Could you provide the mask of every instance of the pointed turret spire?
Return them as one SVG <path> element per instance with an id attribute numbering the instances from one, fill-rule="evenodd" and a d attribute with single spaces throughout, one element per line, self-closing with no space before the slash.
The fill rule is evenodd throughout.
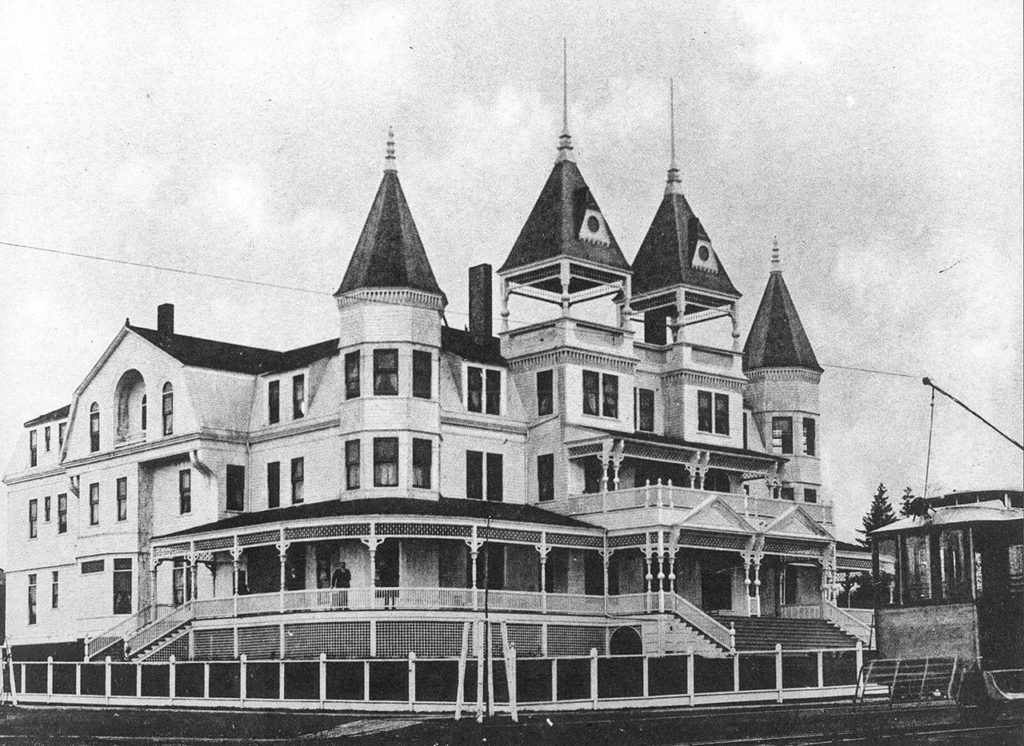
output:
<path id="1" fill-rule="evenodd" d="M 441 296 L 442 304 L 446 303 L 443 293 L 437 284 L 399 180 L 396 166 L 393 128 L 389 127 L 384 172 L 382 179 L 341 285 L 335 296 L 368 288 L 407 288 Z"/>
<path id="2" fill-rule="evenodd" d="M 393 126 L 389 125 L 388 132 L 388 138 L 386 144 L 386 153 L 384 171 L 397 172 L 395 150 L 394 131 Z"/>
<path id="3" fill-rule="evenodd" d="M 775 237 L 772 252 L 772 269 L 762 298 L 749 332 L 744 350 L 743 369 L 747 371 L 763 368 L 802 368 L 818 372 L 822 371 L 799 317 L 782 274 L 778 242 Z"/>
<path id="4" fill-rule="evenodd" d="M 573 151 L 572 139 L 568 127 L 568 109 L 567 62 L 567 40 L 563 37 L 563 125 L 562 132 L 559 139 L 557 162 L 568 160 L 573 160 L 572 149 Z"/>
<path id="5" fill-rule="evenodd" d="M 675 114 L 674 97 L 674 80 L 670 78 L 670 162 L 665 193 L 668 194 L 682 194 L 681 184 L 679 176 L 679 171 L 676 160 Z"/>

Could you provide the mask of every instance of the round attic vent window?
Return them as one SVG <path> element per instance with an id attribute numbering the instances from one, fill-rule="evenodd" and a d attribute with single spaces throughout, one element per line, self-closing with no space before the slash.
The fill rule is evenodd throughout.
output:
<path id="1" fill-rule="evenodd" d="M 600 227 L 600 221 L 596 216 L 592 215 L 587 218 L 587 228 L 591 233 L 595 233 L 599 231 Z"/>
<path id="2" fill-rule="evenodd" d="M 709 248 L 705 245 L 701 245 L 698 249 L 698 255 L 701 261 L 706 261 L 710 258 L 710 253 Z"/>

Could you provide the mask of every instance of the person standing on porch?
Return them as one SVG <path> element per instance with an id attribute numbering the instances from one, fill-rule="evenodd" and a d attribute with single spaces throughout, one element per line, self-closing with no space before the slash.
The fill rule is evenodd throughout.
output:
<path id="1" fill-rule="evenodd" d="M 348 569 L 346 564 L 343 560 L 333 573 L 331 585 L 334 590 L 334 605 L 344 608 L 348 608 L 348 591 L 351 581 L 351 573 Z"/>

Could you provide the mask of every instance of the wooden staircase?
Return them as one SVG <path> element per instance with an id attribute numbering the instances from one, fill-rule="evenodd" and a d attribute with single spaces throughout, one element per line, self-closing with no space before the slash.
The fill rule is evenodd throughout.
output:
<path id="1" fill-rule="evenodd" d="M 735 627 L 735 645 L 737 650 L 773 650 L 776 644 L 781 644 L 784 649 L 853 648 L 857 645 L 858 640 L 829 621 L 822 619 L 793 619 L 777 617 L 734 617 L 718 616 L 719 621 L 728 626 L 731 622 Z"/>

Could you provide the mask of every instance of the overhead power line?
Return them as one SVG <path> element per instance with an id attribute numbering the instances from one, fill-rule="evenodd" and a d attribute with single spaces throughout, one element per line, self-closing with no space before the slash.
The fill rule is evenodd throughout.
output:
<path id="1" fill-rule="evenodd" d="M 97 261 L 107 263 L 166 272 L 187 276 L 204 278 L 316 295 L 332 296 L 329 292 L 310 288 L 212 273 L 97 255 L 87 253 L 56 249 L 6 241 L 0 241 L 0 246 L 22 249 L 50 254 Z M 917 375 L 887 370 L 823 363 L 823 367 L 918 380 Z M 449 308 L 444 313 L 469 318 L 469 313 Z"/>

